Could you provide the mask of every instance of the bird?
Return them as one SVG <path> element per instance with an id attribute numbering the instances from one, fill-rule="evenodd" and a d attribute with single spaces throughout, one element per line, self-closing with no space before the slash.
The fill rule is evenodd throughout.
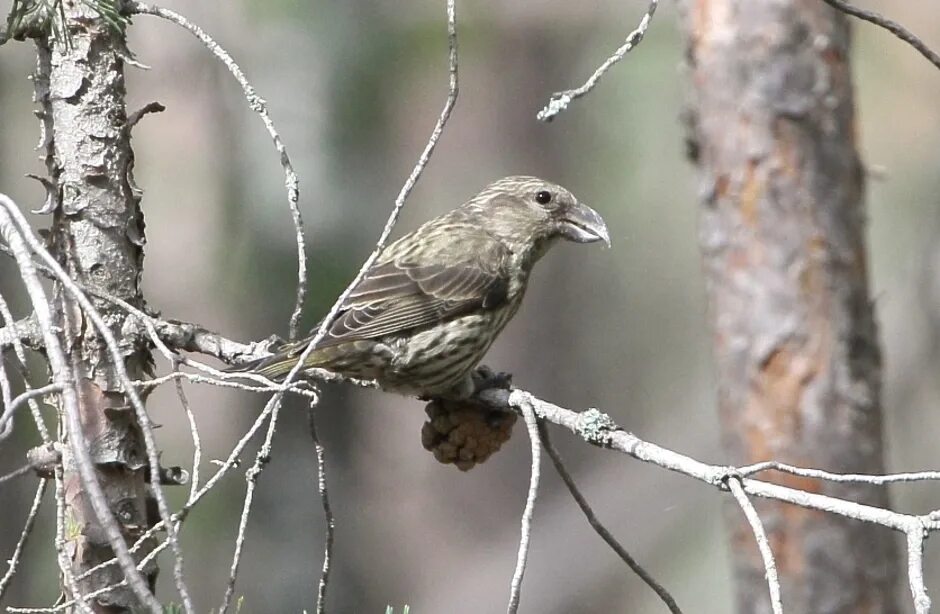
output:
<path id="1" fill-rule="evenodd" d="M 608 229 L 602 217 L 562 186 L 531 176 L 510 176 L 495 181 L 460 206 L 423 224 L 385 248 L 344 300 L 325 333 L 305 359 L 302 370 L 319 368 L 350 378 L 375 381 L 382 390 L 420 398 L 467 399 L 475 390 L 473 373 L 492 343 L 517 311 L 523 299 L 534 264 L 558 241 L 611 244 Z M 275 380 L 282 379 L 295 365 L 316 334 L 304 339 L 279 346 L 274 353 L 243 369 Z"/>

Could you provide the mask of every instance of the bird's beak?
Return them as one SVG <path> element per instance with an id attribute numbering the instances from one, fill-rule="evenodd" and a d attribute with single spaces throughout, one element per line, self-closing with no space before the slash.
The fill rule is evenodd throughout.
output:
<path id="1" fill-rule="evenodd" d="M 594 210 L 580 202 L 565 211 L 560 222 L 560 233 L 566 239 L 580 243 L 589 243 L 602 241 L 610 248 L 610 239 L 608 230 L 603 218 Z"/>

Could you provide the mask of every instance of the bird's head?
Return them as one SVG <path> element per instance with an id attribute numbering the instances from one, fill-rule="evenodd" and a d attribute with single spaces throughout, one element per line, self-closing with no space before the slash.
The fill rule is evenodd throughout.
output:
<path id="1" fill-rule="evenodd" d="M 487 221 L 487 230 L 512 245 L 532 249 L 536 259 L 558 238 L 580 243 L 590 243 L 602 241 L 609 247 L 610 241 L 607 227 L 601 216 L 594 210 L 581 202 L 568 190 L 558 185 L 535 177 L 525 176 L 511 176 L 499 180 L 489 185 L 465 205 L 481 212 Z"/>

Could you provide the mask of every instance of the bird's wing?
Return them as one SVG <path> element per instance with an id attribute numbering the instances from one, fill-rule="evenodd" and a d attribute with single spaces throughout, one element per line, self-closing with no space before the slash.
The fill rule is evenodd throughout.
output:
<path id="1" fill-rule="evenodd" d="M 356 340 L 372 339 L 423 327 L 479 309 L 493 309 L 505 303 L 508 295 L 510 249 L 481 229 L 463 227 L 459 229 L 451 228 L 422 237 L 408 249 L 400 248 L 420 236 L 415 233 L 399 241 L 388 250 L 394 255 L 383 258 L 373 266 L 346 299 L 338 315 L 318 348 Z M 307 343 L 299 342 L 301 351 Z"/>

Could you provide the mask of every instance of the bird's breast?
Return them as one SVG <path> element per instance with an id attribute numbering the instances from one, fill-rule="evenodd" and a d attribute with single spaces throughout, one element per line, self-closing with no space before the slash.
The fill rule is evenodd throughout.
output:
<path id="1" fill-rule="evenodd" d="M 384 375 L 383 386 L 393 388 L 407 387 L 418 391 L 422 394 L 433 394 L 443 392 L 460 382 L 478 365 L 496 337 L 518 308 L 519 301 L 515 300 L 497 309 L 477 312 L 452 319 L 417 332 L 388 341 L 393 350 L 394 357 Z"/>

